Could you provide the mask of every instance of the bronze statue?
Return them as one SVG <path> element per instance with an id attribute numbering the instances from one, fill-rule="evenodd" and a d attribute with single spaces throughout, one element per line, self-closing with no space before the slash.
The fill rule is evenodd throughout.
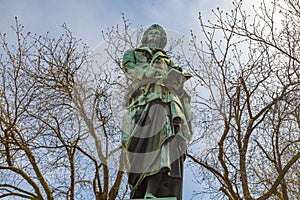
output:
<path id="1" fill-rule="evenodd" d="M 166 32 L 161 26 L 154 24 L 147 29 L 143 35 L 141 47 L 129 50 L 123 55 L 123 69 L 133 80 L 132 86 L 130 91 L 126 97 L 126 102 L 127 112 L 123 118 L 122 135 L 122 142 L 126 157 L 125 161 L 127 166 L 128 182 L 131 188 L 131 198 L 140 198 L 151 199 L 157 197 L 177 197 L 177 200 L 182 200 L 183 162 L 184 164 L 187 142 L 192 138 L 191 125 L 190 97 L 183 88 L 183 82 L 190 78 L 189 74 L 182 73 L 182 68 L 174 64 L 164 50 L 167 42 Z"/>

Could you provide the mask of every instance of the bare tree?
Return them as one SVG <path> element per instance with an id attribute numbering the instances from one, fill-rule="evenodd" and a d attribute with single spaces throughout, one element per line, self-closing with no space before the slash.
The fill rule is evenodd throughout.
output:
<path id="1" fill-rule="evenodd" d="M 45 36 L 34 35 L 26 32 L 16 18 L 16 23 L 13 29 L 16 35 L 16 45 L 8 44 L 5 34 L 1 33 L 1 53 L 0 65 L 1 69 L 0 100 L 0 185 L 0 198 L 53 199 L 122 199 L 126 193 L 126 188 L 119 193 L 123 177 L 122 162 L 118 162 L 121 153 L 117 137 L 120 131 L 117 126 L 113 126 L 114 122 L 111 110 L 112 105 L 110 89 L 113 85 L 114 77 L 109 77 L 109 71 L 97 71 L 90 69 L 94 62 L 93 53 L 85 44 L 73 37 L 71 31 L 64 25 L 64 32 L 59 38 L 52 38 L 48 32 Z M 119 158 L 115 166 L 109 167 L 109 160 L 114 156 Z M 117 144 L 108 148 L 109 143 Z"/>
<path id="2" fill-rule="evenodd" d="M 253 10 L 244 10 L 243 1 L 235 0 L 231 11 L 227 12 L 217 9 L 213 12 L 216 20 L 205 22 L 200 14 L 200 24 L 206 40 L 198 44 L 194 35 L 192 42 L 195 55 L 200 59 L 200 67 L 190 62 L 190 68 L 208 94 L 201 97 L 195 97 L 195 113 L 201 113 L 204 117 L 196 119 L 195 127 L 200 127 L 200 131 L 195 136 L 195 145 L 202 148 L 196 152 L 194 147 L 188 156 L 195 162 L 194 168 L 201 178 L 199 182 L 208 184 L 207 190 L 201 193 L 211 193 L 214 199 L 221 199 L 225 197 L 229 199 L 298 199 L 300 194 L 299 187 L 299 159 L 300 155 L 299 108 L 300 73 L 299 40 L 299 2 L 291 0 L 277 1 L 264 1 L 258 6 L 253 7 Z M 206 143 L 198 142 L 199 138 Z"/>

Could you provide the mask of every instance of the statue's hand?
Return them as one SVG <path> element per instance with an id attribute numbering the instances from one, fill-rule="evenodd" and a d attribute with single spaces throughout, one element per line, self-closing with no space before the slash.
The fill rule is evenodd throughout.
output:
<path id="1" fill-rule="evenodd" d="M 162 77 L 165 75 L 166 75 L 166 71 L 161 69 L 152 67 L 149 67 L 144 70 L 146 70 L 145 75 L 147 78 Z"/>

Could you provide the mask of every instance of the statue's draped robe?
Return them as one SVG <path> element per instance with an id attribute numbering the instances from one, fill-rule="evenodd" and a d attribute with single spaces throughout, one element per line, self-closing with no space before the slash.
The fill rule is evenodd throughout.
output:
<path id="1" fill-rule="evenodd" d="M 177 200 L 181 200 L 183 171 L 183 162 L 185 158 L 186 146 L 192 135 L 190 126 L 191 116 L 189 97 L 182 88 L 173 88 L 172 86 L 166 85 L 161 80 L 163 76 L 172 69 L 181 73 L 181 69 L 175 66 L 163 50 L 158 49 L 152 50 L 147 47 L 142 47 L 137 49 L 133 49 L 126 52 L 123 57 L 123 68 L 126 73 L 134 79 L 132 86 L 126 98 L 126 106 L 128 110 L 123 119 L 122 132 L 122 141 L 125 151 L 129 185 L 131 186 L 132 192 L 131 198 L 142 198 L 145 192 L 146 185 L 151 183 L 157 192 L 154 195 L 158 197 L 171 196 L 177 196 Z M 158 74 L 152 73 L 153 68 L 159 67 L 165 74 Z"/>

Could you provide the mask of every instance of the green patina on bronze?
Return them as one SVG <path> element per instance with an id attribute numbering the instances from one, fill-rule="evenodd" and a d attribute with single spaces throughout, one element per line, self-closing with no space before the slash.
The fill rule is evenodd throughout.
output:
<path id="1" fill-rule="evenodd" d="M 122 141 L 126 156 L 126 163 L 129 179 L 129 183 L 133 191 L 131 197 L 139 198 L 143 195 L 137 193 L 153 193 L 161 197 L 166 197 L 173 191 L 165 192 L 159 192 L 160 188 L 160 184 L 168 185 L 167 181 L 174 183 L 180 179 L 177 190 L 182 190 L 182 179 L 184 155 L 186 150 L 186 143 L 191 139 L 192 135 L 190 123 L 192 118 L 190 106 L 190 98 L 183 88 L 184 82 L 191 77 L 189 74 L 182 73 L 182 68 L 175 65 L 163 49 L 167 42 L 167 38 L 166 33 L 161 26 L 155 24 L 145 31 L 141 47 L 129 50 L 123 55 L 123 70 L 133 79 L 132 86 L 126 97 L 126 106 L 128 111 L 123 118 L 122 133 Z M 151 183 L 151 178 L 155 176 L 161 177 L 161 183 L 158 179 L 156 183 Z M 181 191 L 180 194 L 174 194 L 178 200 L 181 200 Z M 170 183 L 170 187 L 175 187 L 177 186 Z M 153 184 L 157 184 L 154 188 Z"/>

